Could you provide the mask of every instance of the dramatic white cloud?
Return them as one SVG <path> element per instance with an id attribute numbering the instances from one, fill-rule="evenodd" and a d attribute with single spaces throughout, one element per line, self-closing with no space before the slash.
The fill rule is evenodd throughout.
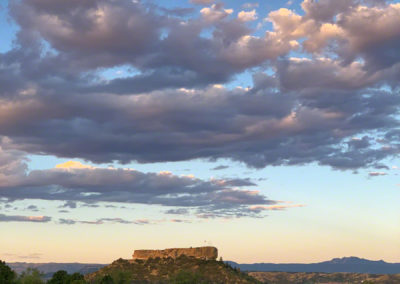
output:
<path id="1" fill-rule="evenodd" d="M 313 163 L 343 170 L 367 168 L 371 176 L 382 175 L 386 160 L 398 156 L 400 149 L 399 113 L 400 43 L 400 4 L 372 1 L 330 0 L 302 1 L 303 13 L 284 8 L 271 11 L 265 19 L 257 19 L 257 3 L 245 3 L 235 18 L 233 8 L 219 2 L 194 0 L 192 7 L 172 8 L 132 0 L 110 1 L 102 0 L 86 1 L 42 0 L 9 2 L 10 15 L 18 29 L 11 49 L 0 54 L 0 198 L 25 199 L 65 200 L 65 208 L 74 209 L 75 203 L 124 202 L 168 206 L 187 209 L 193 214 L 203 218 L 249 215 L 280 208 L 267 206 L 283 206 L 246 187 L 255 186 L 247 179 L 200 179 L 193 176 L 178 176 L 171 173 L 145 173 L 129 169 L 116 169 L 85 165 L 72 159 L 89 160 L 91 164 L 102 163 L 157 162 L 188 161 L 194 159 L 229 159 L 257 168 L 280 165 L 301 165 Z M 72 160 L 53 169 L 28 171 L 27 158 L 31 154 L 51 155 Z M 104 75 L 123 68 L 130 71 L 123 77 L 108 77 Z M 255 31 L 247 21 L 272 22 L 272 28 L 262 25 Z M 253 77 L 246 88 L 233 87 L 241 78 Z"/>

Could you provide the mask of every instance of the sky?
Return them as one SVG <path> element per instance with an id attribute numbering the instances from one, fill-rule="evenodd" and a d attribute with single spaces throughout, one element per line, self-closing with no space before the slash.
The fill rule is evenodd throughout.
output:
<path id="1" fill-rule="evenodd" d="M 383 0 L 225 1 L 201 0 L 157 1 L 135 0 L 0 0 L 0 259 L 7 261 L 108 263 L 118 258 L 130 258 L 134 249 L 160 249 L 174 247 L 216 246 L 223 259 L 244 263 L 259 262 L 302 263 L 324 261 L 336 257 L 354 256 L 400 263 L 400 158 L 399 110 L 400 106 L 400 2 Z"/>

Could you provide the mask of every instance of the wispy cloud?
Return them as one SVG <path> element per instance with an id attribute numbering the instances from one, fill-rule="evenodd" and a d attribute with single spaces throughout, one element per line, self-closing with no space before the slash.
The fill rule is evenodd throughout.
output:
<path id="1" fill-rule="evenodd" d="M 210 169 L 212 170 L 221 170 L 229 168 L 229 166 L 227 165 L 220 165 L 218 166 L 217 166 L 213 168 Z"/>
<path id="2" fill-rule="evenodd" d="M 151 225 L 169 222 L 176 223 L 190 223 L 193 221 L 182 219 L 163 219 L 157 220 L 143 219 L 139 219 L 131 220 L 119 218 L 102 218 L 92 221 L 83 220 L 65 219 L 59 219 L 58 222 L 59 224 L 68 225 L 80 224 L 93 225 L 113 224 L 136 225 Z"/>
<path id="3" fill-rule="evenodd" d="M 4 253 L 1 255 L 8 257 L 18 258 L 20 259 L 29 260 L 33 259 L 34 260 L 41 259 L 43 255 L 42 253 L 38 253 L 22 254 L 8 253 Z"/>
<path id="4" fill-rule="evenodd" d="M 257 2 L 246 2 L 248 3 L 244 3 L 241 7 L 244 9 L 252 9 L 257 8 L 259 7 L 259 3 Z"/>
<path id="5" fill-rule="evenodd" d="M 389 174 L 387 172 L 383 172 L 373 171 L 375 172 L 370 172 L 367 174 L 371 177 L 384 176 Z"/>
<path id="6" fill-rule="evenodd" d="M 45 216 L 28 216 L 14 215 L 10 215 L 0 214 L 0 222 L 29 222 L 42 223 L 46 223 L 51 221 L 51 217 Z"/>
<path id="7" fill-rule="evenodd" d="M 307 205 L 301 204 L 279 204 L 275 205 L 271 205 L 267 206 L 261 205 L 250 206 L 249 210 L 250 209 L 252 211 L 265 211 L 263 210 L 272 211 L 278 211 L 285 210 L 289 208 L 295 208 L 304 207 Z"/>

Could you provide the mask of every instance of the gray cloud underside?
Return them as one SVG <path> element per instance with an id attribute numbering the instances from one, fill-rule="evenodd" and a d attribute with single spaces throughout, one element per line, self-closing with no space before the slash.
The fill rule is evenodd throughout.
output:
<path id="1" fill-rule="evenodd" d="M 155 162 L 226 158 L 243 162 L 252 167 L 260 168 L 269 165 L 296 165 L 314 162 L 340 169 L 356 169 L 364 167 L 383 168 L 382 160 L 399 155 L 399 114 L 400 46 L 400 5 L 380 2 L 374 8 L 371 3 L 347 0 L 335 1 L 306 1 L 302 4 L 305 14 L 301 16 L 284 9 L 271 12 L 268 17 L 275 28 L 258 37 L 244 22 L 236 20 L 221 3 L 201 10 L 200 15 L 186 19 L 182 16 L 192 11 L 165 11 L 159 7 L 128 1 L 84 1 L 33 0 L 11 2 L 10 7 L 11 15 L 19 28 L 13 49 L 0 55 L 0 137 L 3 149 L 62 157 L 77 157 L 97 162 Z M 225 83 L 246 70 L 253 73 L 254 86 L 249 89 L 228 89 L 212 87 L 214 83 Z M 121 64 L 135 70 L 130 77 L 105 80 L 98 72 Z M 288 54 L 294 50 L 303 52 L 311 59 L 293 59 Z M 268 67 L 275 71 L 271 76 L 262 72 Z M 209 36 L 203 36 L 202 31 L 213 29 Z M 14 166 L 24 167 L 23 163 Z"/>
<path id="2" fill-rule="evenodd" d="M 15 156 L 14 160 L 9 160 L 7 164 L 0 166 L 0 198 L 9 200 L 36 199 L 55 201 L 66 201 L 58 208 L 66 208 L 75 209 L 79 201 L 90 207 L 98 207 L 100 202 L 154 205 L 183 208 L 188 212 L 195 214 L 206 212 L 212 215 L 231 217 L 254 216 L 254 212 L 246 211 L 250 205 L 261 205 L 276 204 L 277 201 L 267 199 L 264 195 L 254 190 L 250 190 L 243 187 L 255 187 L 254 183 L 247 179 L 219 179 L 203 180 L 190 176 L 178 176 L 168 172 L 154 173 L 145 173 L 130 169 L 98 168 L 57 168 L 46 170 L 34 170 L 27 172 L 26 167 L 21 166 L 25 161 Z M 0 149 L 0 157 L 7 157 L 8 153 Z"/>

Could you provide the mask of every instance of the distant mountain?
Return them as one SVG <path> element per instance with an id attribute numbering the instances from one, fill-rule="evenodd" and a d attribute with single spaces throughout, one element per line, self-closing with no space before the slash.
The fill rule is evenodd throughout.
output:
<path id="1" fill-rule="evenodd" d="M 94 272 L 105 266 L 105 264 L 98 264 L 76 263 L 35 263 L 17 262 L 12 263 L 7 263 L 15 272 L 20 273 L 28 268 L 35 268 L 47 275 L 48 274 L 52 274 L 59 270 L 64 270 L 71 274 L 72 273 L 78 272 L 82 274 L 86 274 Z"/>
<path id="2" fill-rule="evenodd" d="M 315 272 L 334 273 L 338 272 L 361 273 L 384 274 L 396 274 L 400 273 L 400 263 L 388 263 L 382 260 L 377 261 L 373 261 L 356 257 L 345 257 L 343 258 L 335 258 L 329 261 L 307 264 L 283 264 L 265 263 L 243 264 L 239 264 L 235 262 L 228 261 L 228 263 L 234 267 L 237 267 L 245 271 L 266 271 L 289 272 Z"/>
<path id="3" fill-rule="evenodd" d="M 227 261 L 231 266 L 239 268 L 243 271 L 262 271 L 293 272 L 310 272 L 333 273 L 341 272 L 358 273 L 383 274 L 400 274 L 400 263 L 388 263 L 382 260 L 374 261 L 356 257 L 345 257 L 343 258 L 335 258 L 331 260 L 317 263 L 303 264 L 286 264 L 264 263 L 241 264 L 231 261 Z M 14 263 L 6 263 L 15 271 L 20 273 L 29 267 L 36 268 L 44 273 L 49 275 L 59 270 L 65 270 L 69 273 L 80 272 L 78 273 L 87 274 L 92 273 L 107 265 L 103 264 L 71 263 L 36 263 L 16 262 Z"/>

